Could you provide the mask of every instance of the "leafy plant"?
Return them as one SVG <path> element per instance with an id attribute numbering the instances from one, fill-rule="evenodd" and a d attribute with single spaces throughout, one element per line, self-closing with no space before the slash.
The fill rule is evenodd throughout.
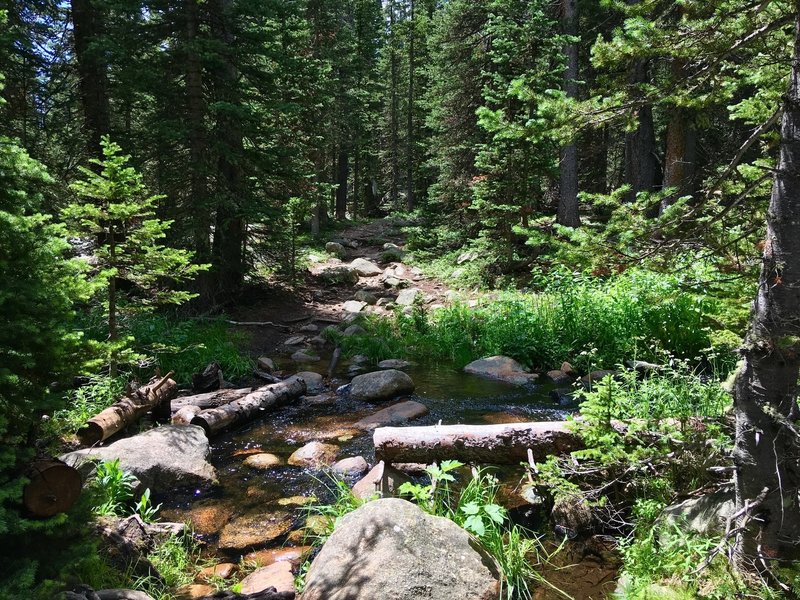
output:
<path id="1" fill-rule="evenodd" d="M 84 424 L 87 420 L 115 402 L 123 392 L 125 387 L 125 381 L 123 377 L 112 377 L 105 375 L 94 375 L 88 383 L 68 393 L 63 407 L 55 411 L 50 418 L 46 420 L 43 426 L 43 435 L 56 441 L 66 435 L 72 434 Z"/>
<path id="2" fill-rule="evenodd" d="M 155 521 L 155 517 L 161 506 L 161 504 L 153 506 L 150 499 L 151 493 L 149 488 L 146 488 L 144 492 L 134 506 L 134 514 L 136 514 L 146 523 L 151 523 Z"/>
<path id="3" fill-rule="evenodd" d="M 126 505 L 133 497 L 133 489 L 136 481 L 135 477 L 120 467 L 119 459 L 97 463 L 93 487 L 97 495 L 97 500 L 94 511 L 96 515 L 107 516 L 123 514 Z"/>

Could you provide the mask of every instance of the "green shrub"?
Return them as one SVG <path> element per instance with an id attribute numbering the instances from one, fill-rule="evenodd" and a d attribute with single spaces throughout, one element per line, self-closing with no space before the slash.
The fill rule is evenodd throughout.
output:
<path id="1" fill-rule="evenodd" d="M 66 396 L 64 407 L 55 411 L 49 419 L 44 422 L 42 434 L 57 443 L 65 436 L 73 434 L 89 419 L 118 400 L 125 388 L 125 381 L 123 377 L 112 377 L 105 375 L 96 375 L 91 378 L 87 384 L 69 392 Z"/>
<path id="2" fill-rule="evenodd" d="M 105 516 L 120 515 L 126 512 L 127 505 L 133 498 L 133 490 L 136 480 L 134 476 L 120 467 L 119 459 L 98 462 L 92 484 L 92 489 L 96 496 L 94 512 L 98 515 Z"/>

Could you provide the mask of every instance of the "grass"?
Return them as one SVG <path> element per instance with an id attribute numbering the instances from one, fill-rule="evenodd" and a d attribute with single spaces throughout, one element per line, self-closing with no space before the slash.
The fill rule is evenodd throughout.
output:
<path id="1" fill-rule="evenodd" d="M 74 434 L 87 420 L 115 402 L 123 392 L 125 387 L 125 377 L 119 377 L 113 378 L 105 375 L 94 375 L 87 384 L 67 393 L 66 400 L 63 404 L 64 408 L 55 411 L 51 417 L 42 423 L 42 434 L 44 438 L 56 442 L 62 438 Z"/>
<path id="2" fill-rule="evenodd" d="M 695 360 L 714 358 L 711 337 L 711 318 L 718 304 L 700 291 L 686 289 L 678 279 L 657 274 L 632 271 L 611 280 L 581 277 L 556 279 L 544 293 L 502 292 L 494 298 L 485 297 L 474 309 L 459 303 L 431 312 L 418 305 L 411 315 L 397 314 L 389 320 L 377 318 L 365 320 L 367 334 L 341 340 L 346 352 L 364 354 L 375 360 L 399 357 L 448 361 L 459 367 L 474 359 L 497 354 L 507 355 L 532 368 L 545 370 L 558 367 L 565 360 L 586 371 L 613 366 L 633 358 L 661 362 L 671 357 Z M 723 347 L 724 369 L 732 367 L 733 359 Z"/>

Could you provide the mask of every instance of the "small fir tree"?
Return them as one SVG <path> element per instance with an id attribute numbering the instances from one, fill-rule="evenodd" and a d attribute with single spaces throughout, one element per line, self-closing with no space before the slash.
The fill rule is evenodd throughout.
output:
<path id="1" fill-rule="evenodd" d="M 172 287 L 171 283 L 186 281 L 208 266 L 191 263 L 192 252 L 167 246 L 162 243 L 172 222 L 156 218 L 156 203 L 164 196 L 148 195 L 139 173 L 129 165 L 130 157 L 122 154 L 120 146 L 105 136 L 102 141 L 103 159 L 90 161 L 98 167 L 97 172 L 81 167 L 85 179 L 75 182 L 71 187 L 83 201 L 69 204 L 63 211 L 64 218 L 72 227 L 73 236 L 96 239 L 95 256 L 97 263 L 92 279 L 96 287 L 106 293 L 105 309 L 109 347 L 110 371 L 115 371 L 120 351 L 126 346 L 126 340 L 120 340 L 120 312 L 141 312 L 163 304 L 180 304 L 195 296 L 190 292 Z M 132 287 L 131 292 L 124 293 L 118 285 L 122 280 Z"/>

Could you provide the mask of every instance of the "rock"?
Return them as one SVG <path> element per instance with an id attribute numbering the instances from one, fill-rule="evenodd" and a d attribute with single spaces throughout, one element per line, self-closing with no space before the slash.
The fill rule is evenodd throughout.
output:
<path id="1" fill-rule="evenodd" d="M 447 519 L 426 514 L 418 507 L 404 500 L 384 499 L 368 503 L 341 519 L 338 526 L 313 562 L 307 577 L 303 600 L 417 600 L 423 598 L 442 600 L 496 600 L 500 591 L 500 577 L 498 567 L 489 555 L 479 551 L 468 533 Z"/>
<path id="2" fill-rule="evenodd" d="M 277 503 L 281 506 L 297 506 L 295 507 L 305 506 L 313 503 L 317 501 L 317 498 L 314 496 L 304 496 L 299 495 L 295 496 L 280 498 Z"/>
<path id="3" fill-rule="evenodd" d="M 243 559 L 247 562 L 252 562 L 261 567 L 268 566 L 277 562 L 289 562 L 295 568 L 300 566 L 305 558 L 314 549 L 310 546 L 300 546 L 296 547 L 292 547 L 262 550 L 247 554 Z"/>
<path id="4" fill-rule="evenodd" d="M 142 591 L 117 588 L 119 589 L 105 589 L 95 591 L 98 600 L 153 600 L 152 596 Z M 66 600 L 70 600 L 69 595 Z"/>
<path id="5" fill-rule="evenodd" d="M 375 263 L 363 258 L 357 258 L 350 263 L 350 265 L 360 276 L 369 277 L 380 275 L 382 271 Z"/>
<path id="6" fill-rule="evenodd" d="M 395 468 L 380 461 L 360 480 L 353 486 L 352 491 L 353 495 L 360 499 L 365 500 L 375 497 L 389 497 L 397 494 L 400 487 L 403 483 L 409 482 L 412 480 L 402 472 Z"/>
<path id="7" fill-rule="evenodd" d="M 495 356 L 476 360 L 464 367 L 464 371 L 467 373 L 502 381 L 515 385 L 526 385 L 534 383 L 538 377 L 536 374 L 530 374 L 528 369 L 513 359 L 505 356 Z"/>
<path id="8" fill-rule="evenodd" d="M 329 406 L 335 404 L 337 399 L 336 395 L 332 393 L 325 393 L 316 395 L 309 396 L 305 396 L 304 401 L 307 405 L 312 406 Z"/>
<path id="9" fill-rule="evenodd" d="M 707 537 L 714 537 L 724 535 L 726 519 L 732 517 L 736 512 L 735 495 L 732 489 L 728 488 L 697 498 L 688 499 L 678 504 L 669 506 L 663 510 L 661 518 L 668 523 L 673 523 Z"/>
<path id="10" fill-rule="evenodd" d="M 264 546 L 289 532 L 293 521 L 292 515 L 286 512 L 269 512 L 243 516 L 229 522 L 222 530 L 219 540 L 219 549 L 225 551 L 239 551 Z"/>
<path id="11" fill-rule="evenodd" d="M 396 304 L 402 306 L 409 306 L 413 305 L 417 297 L 422 292 L 417 288 L 410 288 L 404 290 L 400 292 L 396 300 Z"/>
<path id="12" fill-rule="evenodd" d="M 330 241 L 326 243 L 325 248 L 326 252 L 335 256 L 341 259 L 345 257 L 347 252 L 343 245 L 337 242 Z"/>
<path id="13" fill-rule="evenodd" d="M 406 316 L 413 314 L 413 306 L 404 306 L 401 311 L 403 315 L 408 315 Z"/>
<path id="14" fill-rule="evenodd" d="M 59 458 L 71 466 L 90 461 L 103 461 L 119 459 L 121 468 L 133 474 L 141 483 L 142 487 L 151 489 L 152 494 L 172 492 L 177 488 L 190 486 L 195 487 L 209 486 L 216 482 L 216 473 L 213 467 L 206 459 L 210 452 L 208 439 L 201 427 L 192 425 L 165 425 L 112 443 L 107 446 L 78 450 L 64 455 Z"/>
<path id="15" fill-rule="evenodd" d="M 284 343 L 284 345 L 289 346 L 295 346 L 303 344 L 306 340 L 305 336 L 297 335 L 298 336 L 293 336 L 287 339 Z"/>
<path id="16" fill-rule="evenodd" d="M 391 406 L 379 411 L 356 422 L 353 426 L 358 429 L 369 430 L 384 426 L 394 426 L 401 425 L 409 421 L 428 414 L 429 410 L 426 406 L 418 402 L 412 401 L 405 401 Z"/>
<path id="17" fill-rule="evenodd" d="M 411 367 L 414 363 L 407 361 L 399 359 L 389 359 L 381 361 L 377 364 L 379 369 L 395 369 L 402 370 Z"/>
<path id="18" fill-rule="evenodd" d="M 369 305 L 375 305 L 378 300 L 376 296 L 371 292 L 364 290 L 358 290 L 354 295 L 355 300 L 363 302 Z"/>
<path id="19" fill-rule="evenodd" d="M 451 273 L 450 277 L 453 279 L 458 279 L 462 277 L 465 273 L 467 271 L 463 268 L 457 268 Z"/>
<path id="20" fill-rule="evenodd" d="M 376 305 L 377 306 L 381 307 L 385 306 L 387 307 L 394 304 L 394 299 L 390 297 L 382 297 L 377 300 Z"/>
<path id="21" fill-rule="evenodd" d="M 395 250 L 398 251 L 402 251 L 402 249 L 397 245 L 393 243 L 389 242 L 388 242 L 383 245 L 383 250 L 387 251 L 391 251 Z"/>
<path id="22" fill-rule="evenodd" d="M 625 363 L 627 367 L 636 371 L 641 374 L 646 374 L 661 370 L 663 366 L 645 361 L 635 360 L 626 360 Z"/>
<path id="23" fill-rule="evenodd" d="M 399 279 L 393 276 L 389 276 L 384 281 L 384 286 L 391 288 L 400 288 L 405 287 L 410 284 L 405 280 Z"/>
<path id="24" fill-rule="evenodd" d="M 274 588 L 278 593 L 283 592 L 294 592 L 295 590 L 291 563 L 287 561 L 280 561 L 265 567 L 260 568 L 253 572 L 242 580 L 240 586 L 240 592 L 243 594 L 254 594 L 265 591 L 269 588 Z"/>
<path id="25" fill-rule="evenodd" d="M 590 389 L 594 382 L 598 382 L 608 376 L 613 376 L 617 375 L 617 372 L 613 370 L 597 370 L 591 372 L 585 376 L 581 377 L 581 383 L 585 388 Z"/>
<path id="26" fill-rule="evenodd" d="M 320 357 L 309 353 L 305 350 L 298 350 L 291 355 L 291 359 L 296 362 L 304 363 L 317 362 L 320 360 Z"/>
<path id="27" fill-rule="evenodd" d="M 354 324 L 355 325 L 351 325 L 344 330 L 343 333 L 344 336 L 349 337 L 355 335 L 360 335 L 366 333 L 366 330 L 362 327 L 358 325 Z"/>
<path id="28" fill-rule="evenodd" d="M 206 584 L 188 584 L 190 585 L 185 585 L 179 588 L 175 591 L 175 600 L 197 600 L 213 594 L 216 592 L 216 588 Z"/>
<path id="29" fill-rule="evenodd" d="M 468 251 L 461 254 L 457 257 L 456 262 L 459 265 L 476 260 L 478 257 L 478 253 L 474 251 Z"/>
<path id="30" fill-rule="evenodd" d="M 307 392 L 314 394 L 324 391 L 325 387 L 322 375 L 316 372 L 302 371 L 295 375 L 305 382 Z"/>
<path id="31" fill-rule="evenodd" d="M 231 516 L 232 510 L 232 506 L 227 503 L 214 502 L 213 503 L 200 506 L 194 506 L 190 508 L 186 519 L 192 526 L 195 533 L 202 535 L 215 535 L 220 532 Z"/>
<path id="32" fill-rule="evenodd" d="M 306 535 L 323 536 L 332 529 L 334 518 L 333 516 L 315 514 L 317 515 L 309 515 L 306 519 L 304 527 L 304 531 Z"/>
<path id="33" fill-rule="evenodd" d="M 369 467 L 365 459 L 361 455 L 340 460 L 334 464 L 331 468 L 334 473 L 344 477 L 361 477 L 366 473 Z"/>
<path id="34" fill-rule="evenodd" d="M 274 361 L 271 358 L 264 356 L 258 358 L 257 365 L 259 370 L 266 371 L 264 372 L 270 373 L 274 372 L 276 369 Z"/>
<path id="35" fill-rule="evenodd" d="M 297 450 L 289 457 L 288 462 L 290 465 L 306 467 L 317 469 L 334 463 L 338 452 L 338 447 L 331 444 L 326 444 L 316 441 L 312 441 Z"/>
<path id="36" fill-rule="evenodd" d="M 352 379 L 349 390 L 352 399 L 365 401 L 386 400 L 394 398 L 400 395 L 412 393 L 415 386 L 410 377 L 401 371 L 391 369 L 359 375 Z"/>
<path id="37" fill-rule="evenodd" d="M 298 331 L 305 333 L 314 333 L 318 332 L 319 329 L 316 324 L 310 323 L 299 328 Z"/>
<path id="38" fill-rule="evenodd" d="M 361 313 L 347 312 L 341 322 L 341 326 L 348 326 L 362 321 L 365 315 Z"/>
<path id="39" fill-rule="evenodd" d="M 359 365 L 361 364 L 368 363 L 370 359 L 367 356 L 358 354 L 354 356 L 350 359 L 350 363 Z"/>
<path id="40" fill-rule="evenodd" d="M 560 370 L 552 370 L 547 372 L 547 377 L 557 384 L 561 384 L 568 383 L 574 379 L 571 376 Z"/>
<path id="41" fill-rule="evenodd" d="M 555 525 L 555 531 L 569 540 L 591 532 L 594 525 L 594 518 L 586 499 L 580 494 L 568 494 L 560 496 L 556 499 L 551 512 L 551 516 Z"/>
<path id="42" fill-rule="evenodd" d="M 243 461 L 244 466 L 258 470 L 267 470 L 281 465 L 282 463 L 281 459 L 273 454 L 269 453 L 264 453 L 260 453 L 249 456 Z"/>
<path id="43" fill-rule="evenodd" d="M 570 363 L 565 361 L 562 364 L 559 370 L 565 374 L 575 378 L 578 376 L 578 373 Z"/>
<path id="44" fill-rule="evenodd" d="M 366 302 L 355 300 L 346 301 L 343 305 L 343 309 L 347 312 L 354 313 L 359 313 L 367 306 Z"/>
<path id="45" fill-rule="evenodd" d="M 549 391 L 548 395 L 552 400 L 560 406 L 565 407 L 574 405 L 578 400 L 574 394 L 575 390 L 572 388 L 557 388 Z"/>
<path id="46" fill-rule="evenodd" d="M 330 284 L 354 284 L 358 282 L 359 276 L 357 272 L 349 266 L 345 265 L 331 265 L 324 268 L 317 272 L 317 276 Z"/>
<path id="47" fill-rule="evenodd" d="M 198 573 L 195 579 L 201 582 L 210 582 L 213 578 L 228 579 L 230 578 L 239 571 L 238 565 L 231 563 L 221 563 L 216 565 L 210 566 L 203 569 Z"/>
<path id="48" fill-rule="evenodd" d="M 327 345 L 328 341 L 326 338 L 320 335 L 321 336 L 315 336 L 309 339 L 309 343 L 313 346 L 317 348 L 322 348 Z"/>

